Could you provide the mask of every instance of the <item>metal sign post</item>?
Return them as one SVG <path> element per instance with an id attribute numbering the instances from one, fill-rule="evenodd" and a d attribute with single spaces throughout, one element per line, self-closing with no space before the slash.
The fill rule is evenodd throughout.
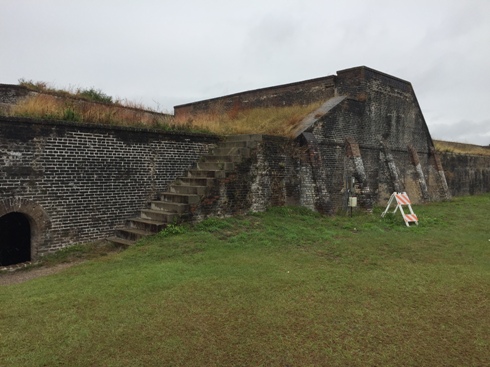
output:
<path id="1" fill-rule="evenodd" d="M 352 218 L 352 213 L 353 207 L 356 207 L 357 205 L 357 197 L 353 196 L 350 196 L 348 201 L 348 205 L 350 208 L 351 216 Z"/>

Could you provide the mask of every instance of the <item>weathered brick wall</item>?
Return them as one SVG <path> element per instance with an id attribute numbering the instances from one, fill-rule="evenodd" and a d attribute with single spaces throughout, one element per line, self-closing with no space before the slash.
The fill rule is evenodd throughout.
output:
<path id="1" fill-rule="evenodd" d="M 250 156 L 242 160 L 236 167 L 235 171 L 228 174 L 226 178 L 216 179 L 216 183 L 211 189 L 201 203 L 193 208 L 193 220 L 200 220 L 209 216 L 225 216 L 239 214 L 244 214 L 250 211 L 262 211 L 272 206 L 295 205 L 309 206 L 315 210 L 314 182 L 305 174 L 305 169 L 311 171 L 311 167 L 308 162 L 303 149 L 295 141 L 285 138 L 270 136 L 262 136 L 256 135 L 256 145 L 250 152 Z"/>
<path id="2" fill-rule="evenodd" d="M 39 246 L 38 253 L 48 252 L 73 243 L 96 240 L 107 236 L 126 219 L 131 217 L 159 192 L 165 190 L 167 184 L 186 171 L 210 146 L 218 141 L 217 137 L 207 135 L 171 133 L 143 129 L 100 126 L 0 117 L 0 204 L 22 199 L 39 205 L 47 215 L 50 226 Z"/>
<path id="3" fill-rule="evenodd" d="M 490 192 L 490 156 L 476 155 L 467 155 L 451 153 L 442 153 L 441 158 L 442 164 L 444 168 L 447 181 L 451 194 L 455 196 L 472 195 Z"/>
<path id="4" fill-rule="evenodd" d="M 25 87 L 17 85 L 4 84 L 0 84 L 0 103 L 11 104 L 16 103 L 20 99 L 30 94 L 29 90 Z"/>
<path id="5" fill-rule="evenodd" d="M 337 72 L 337 76 L 327 79 L 333 83 L 336 97 L 327 112 L 313 123 L 304 125 L 305 129 L 295 142 L 264 136 L 255 153 L 236 175 L 223 181 L 220 192 L 226 194 L 220 205 L 225 205 L 223 213 L 233 213 L 235 207 L 241 210 L 262 210 L 271 205 L 302 205 L 321 212 L 333 214 L 347 207 L 348 195 L 356 195 L 361 209 L 369 210 L 375 205 L 384 205 L 394 191 L 407 191 L 413 203 L 448 199 L 452 195 L 490 191 L 488 180 L 488 160 L 481 158 L 459 158 L 446 156 L 439 160 L 421 110 L 410 82 L 364 67 L 358 67 Z M 287 104 L 289 91 L 281 86 L 191 104 L 182 107 L 205 110 L 211 108 L 214 102 L 231 107 L 238 100 L 254 101 L 256 97 L 278 105 Z M 309 87 L 294 85 L 300 93 L 307 91 Z M 353 177 L 355 181 L 353 188 L 349 183 Z M 211 204 L 207 211 L 214 210 Z M 443 166 L 448 178 L 446 182 Z"/>
<path id="6" fill-rule="evenodd" d="M 410 83 L 364 67 L 340 71 L 336 80 L 337 93 L 349 96 L 308 129 L 315 137 L 320 147 L 323 160 L 330 174 L 327 185 L 334 208 L 345 206 L 346 198 L 342 190 L 345 186 L 346 178 L 353 176 L 365 187 L 369 187 L 369 194 L 373 203 L 384 203 L 393 191 L 407 191 L 414 202 L 423 201 L 425 195 L 419 183 L 419 175 L 423 172 L 423 178 L 429 177 L 433 169 L 430 163 L 432 140 Z M 345 159 L 346 139 L 350 139 L 359 146 L 360 154 L 357 158 Z M 432 199 L 440 200 L 436 182 L 429 181 Z M 420 167 L 418 171 L 412 159 L 409 145 L 419 158 Z M 360 162 L 361 167 L 356 167 L 356 162 Z M 357 170 L 361 170 L 365 173 L 361 174 Z"/>
<path id="7" fill-rule="evenodd" d="M 394 191 L 406 191 L 414 203 L 426 201 L 447 199 L 449 195 L 441 164 L 435 155 L 432 140 L 411 84 L 405 81 L 365 67 L 361 67 L 340 71 L 333 79 L 336 95 L 346 97 L 334 99 L 327 113 L 318 115 L 317 120 L 311 124 L 306 124 L 303 132 L 295 141 L 264 136 L 253 155 L 234 176 L 222 181 L 214 196 L 217 200 L 209 205 L 202 213 L 212 213 L 218 207 L 225 213 L 233 213 L 237 207 L 239 211 L 262 210 L 269 206 L 289 204 L 305 206 L 324 213 L 334 214 L 340 210 L 346 209 L 349 195 L 358 196 L 360 209 L 369 210 L 376 204 L 384 205 Z M 254 92 L 250 95 L 273 101 L 272 96 L 288 96 L 281 86 Z M 232 104 L 235 98 L 245 99 L 251 96 L 246 94 L 223 97 L 219 102 Z M 192 104 L 192 108 L 209 108 L 209 100 Z M 307 87 L 298 89 L 305 91 Z M 350 183 L 354 177 L 354 185 Z"/>
<path id="8" fill-rule="evenodd" d="M 0 84 L 0 112 L 9 112 L 10 106 L 16 103 L 31 94 L 33 94 L 25 87 L 16 85 L 4 84 Z"/>
<path id="9" fill-rule="evenodd" d="M 334 76 L 283 86 L 262 89 L 176 107 L 176 115 L 210 110 L 217 106 L 226 110 L 237 106 L 242 108 L 245 102 L 252 107 L 268 104 L 278 106 L 314 99 L 324 101 L 335 96 L 328 111 L 311 124 L 307 124 L 297 143 L 305 150 L 301 164 L 290 166 L 284 185 L 288 187 L 298 186 L 300 195 L 292 196 L 285 193 L 279 202 L 295 202 L 323 212 L 334 213 L 346 206 L 348 196 L 346 180 L 355 176 L 357 194 L 366 208 L 385 203 L 393 191 L 407 191 L 414 202 L 445 199 L 449 196 L 441 168 L 435 162 L 432 140 L 411 84 L 403 80 L 366 67 L 358 67 L 340 71 Z M 259 175 L 253 187 L 262 187 L 256 197 L 269 196 L 267 187 L 281 187 L 272 175 Z M 263 157 L 274 157 L 277 153 L 265 154 L 276 145 L 270 144 L 263 152 L 259 152 L 256 164 L 258 172 L 272 172 L 269 161 Z M 346 152 L 356 146 L 356 155 Z M 259 208 L 265 205 L 254 204 Z M 284 150 L 283 155 L 288 155 Z"/>
<path id="10" fill-rule="evenodd" d="M 385 205 L 393 191 L 406 191 L 414 204 L 430 200 L 438 201 L 445 198 L 434 156 L 429 153 L 407 149 L 386 150 L 380 145 L 377 149 L 370 146 L 359 146 L 354 154 L 349 144 L 332 143 L 315 146 L 309 138 L 293 140 L 269 136 L 260 136 L 256 148 L 252 150 L 249 158 L 243 160 L 238 166 L 237 170 L 225 178 L 220 179 L 200 205 L 195 206 L 193 220 L 200 220 L 209 216 L 225 216 L 237 214 L 244 214 L 250 211 L 262 211 L 272 206 L 293 205 L 303 206 L 327 214 L 334 214 L 347 209 L 348 195 L 345 179 L 353 176 L 358 178 L 359 170 L 352 158 L 356 156 L 361 158 L 365 177 L 358 180 L 353 195 L 358 197 L 358 210 L 370 210 L 375 205 Z M 443 155 L 442 160 L 445 166 L 448 183 L 453 195 L 475 194 L 490 191 L 490 157 L 477 156 Z M 390 162 L 393 166 L 389 167 L 386 155 L 391 155 Z M 393 169 L 395 169 L 398 188 L 396 188 Z"/>

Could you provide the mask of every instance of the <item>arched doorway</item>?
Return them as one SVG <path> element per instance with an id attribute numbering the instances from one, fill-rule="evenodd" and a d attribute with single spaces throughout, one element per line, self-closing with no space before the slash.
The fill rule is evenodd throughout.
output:
<path id="1" fill-rule="evenodd" d="M 0 266 L 6 266 L 25 262 L 31 260 L 31 228 L 29 220 L 23 213 L 17 212 L 11 212 L 0 217 Z"/>

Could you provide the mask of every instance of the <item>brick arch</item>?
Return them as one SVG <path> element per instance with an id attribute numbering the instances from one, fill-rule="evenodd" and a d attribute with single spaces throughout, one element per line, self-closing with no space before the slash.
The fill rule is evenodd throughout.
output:
<path id="1" fill-rule="evenodd" d="M 13 212 L 21 213 L 25 215 L 29 221 L 31 232 L 31 260 L 37 260 L 39 249 L 47 245 L 49 238 L 49 231 L 51 227 L 51 222 L 47 214 L 41 206 L 35 202 L 30 200 L 19 198 L 12 198 L 8 199 L 0 200 L 0 217 Z"/>

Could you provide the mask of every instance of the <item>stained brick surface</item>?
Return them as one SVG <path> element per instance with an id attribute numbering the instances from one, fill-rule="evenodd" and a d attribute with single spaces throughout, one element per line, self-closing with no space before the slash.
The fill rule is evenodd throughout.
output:
<path id="1" fill-rule="evenodd" d="M 175 134 L 138 129 L 106 127 L 56 122 L 39 122 L 21 119 L 0 118 L 0 201 L 18 197 L 38 203 L 50 217 L 49 243 L 37 250 L 42 253 L 71 244 L 103 238 L 112 232 L 115 226 L 120 224 L 144 206 L 161 191 L 165 190 L 168 183 L 191 167 L 210 145 L 216 143 L 218 139 L 212 136 Z"/>
<path id="2" fill-rule="evenodd" d="M 440 156 L 442 165 L 445 171 L 446 179 L 452 195 L 456 196 L 467 195 L 472 195 L 490 192 L 490 156 L 456 154 L 452 153 L 444 153 Z"/>
<path id="3" fill-rule="evenodd" d="M 333 78 L 329 78 L 334 84 L 335 95 L 347 97 L 337 99 L 329 111 L 312 124 L 295 140 L 263 136 L 250 159 L 242 163 L 233 176 L 221 181 L 214 195 L 215 200 L 207 200 L 205 206 L 195 210 L 197 217 L 215 214 L 230 214 L 252 210 L 264 210 L 267 206 L 288 204 L 301 205 L 322 212 L 332 214 L 346 208 L 348 195 L 357 195 L 360 209 L 370 210 L 375 204 L 385 204 L 393 191 L 406 191 L 414 203 L 430 200 L 441 200 L 450 197 L 439 159 L 433 149 L 432 140 L 410 82 L 364 67 L 342 70 Z M 213 103 L 230 106 L 237 100 L 246 100 L 252 103 L 259 99 L 278 106 L 290 104 L 290 87 L 279 86 L 182 106 L 188 111 L 201 111 L 214 108 Z M 306 94 L 315 85 L 310 82 L 300 86 L 296 85 L 297 95 Z M 347 184 L 353 177 L 355 182 L 353 188 Z"/>

